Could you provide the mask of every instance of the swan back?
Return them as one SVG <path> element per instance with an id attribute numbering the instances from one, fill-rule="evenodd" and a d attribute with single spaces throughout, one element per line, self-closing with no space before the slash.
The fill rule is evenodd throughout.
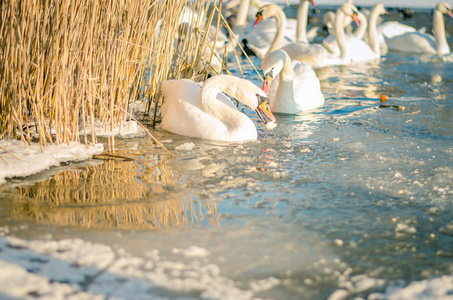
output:
<path id="1" fill-rule="evenodd" d="M 453 18 L 453 13 L 451 12 L 451 8 L 449 4 L 441 1 L 436 7 L 433 17 L 433 26 L 434 36 L 420 32 L 410 32 L 390 38 L 386 38 L 387 46 L 391 50 L 408 53 L 423 54 L 437 54 L 438 56 L 442 56 L 451 52 L 447 42 L 445 32 L 445 24 L 443 15 L 446 14 Z"/>
<path id="2" fill-rule="evenodd" d="M 288 54 L 284 50 L 280 49 L 268 54 L 263 62 L 263 72 L 265 76 L 265 84 L 262 88 L 269 89 L 270 83 L 270 89 L 268 95 L 271 102 L 270 107 L 273 112 L 288 114 L 295 114 L 318 107 L 324 103 L 324 98 L 321 92 L 320 83 L 313 69 L 310 65 L 291 60 Z"/>

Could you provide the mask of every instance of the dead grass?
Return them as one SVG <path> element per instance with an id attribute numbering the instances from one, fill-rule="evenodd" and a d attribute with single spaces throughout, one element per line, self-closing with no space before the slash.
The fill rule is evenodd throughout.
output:
<path id="1" fill-rule="evenodd" d="M 93 124 L 95 120 L 100 120 L 107 130 L 129 121 L 136 100 L 148 101 L 149 110 L 153 107 L 152 102 L 155 97 L 156 83 L 165 79 L 182 77 L 203 80 L 211 70 L 208 64 L 215 54 L 206 55 L 206 47 L 213 47 L 206 33 L 211 23 L 226 26 L 217 11 L 222 1 L 215 1 L 212 5 L 213 9 L 208 9 L 209 1 L 197 0 L 191 2 L 187 11 L 198 12 L 197 16 L 188 21 L 185 40 L 179 43 L 174 43 L 181 31 L 180 21 L 186 1 L 176 0 L 123 0 L 119 1 L 25 0 L 8 0 L 0 2 L 0 50 L 0 138 L 19 139 L 26 145 L 37 138 L 42 146 L 53 143 L 83 142 L 87 144 L 96 143 L 96 133 Z M 109 148 L 114 149 L 114 138 L 113 133 L 109 139 Z"/>

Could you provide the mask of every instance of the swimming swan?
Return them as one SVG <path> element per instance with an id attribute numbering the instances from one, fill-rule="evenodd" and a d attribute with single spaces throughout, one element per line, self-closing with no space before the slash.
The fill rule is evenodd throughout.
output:
<path id="1" fill-rule="evenodd" d="M 309 64 L 314 68 L 321 68 L 326 66 L 348 64 L 353 61 L 350 55 L 348 55 L 345 41 L 343 23 L 345 17 L 348 16 L 354 19 L 355 22 L 358 23 L 357 15 L 358 13 L 357 9 L 352 4 L 344 3 L 337 11 L 336 23 L 341 25 L 335 25 L 335 37 L 340 50 L 341 55 L 340 56 L 330 53 L 326 48 L 321 45 L 317 44 L 293 43 L 287 44 L 281 47 L 290 57 L 292 59 Z M 269 17 L 282 14 L 281 8 L 271 5 L 267 5 L 262 7 L 261 14 L 262 18 Z M 267 53 L 273 52 L 275 50 L 280 48 L 281 36 L 276 35 L 272 44 Z M 257 22 L 261 17 L 257 13 Z M 264 60 L 265 53 L 261 53 Z"/>
<path id="2" fill-rule="evenodd" d="M 263 22 L 263 20 L 267 20 L 271 18 L 275 19 L 275 23 L 276 30 L 269 31 L 268 38 L 271 38 L 263 48 L 263 44 L 248 42 L 249 46 L 262 61 L 266 54 L 274 51 L 287 44 L 291 44 L 294 42 L 289 42 L 286 35 L 287 32 L 286 25 L 288 21 L 285 14 L 280 6 L 275 4 L 269 4 L 261 7 L 259 12 L 256 15 L 256 19 L 254 26 Z M 308 34 L 306 31 L 308 14 L 309 3 L 315 6 L 314 0 L 300 0 L 300 7 L 298 11 L 298 16 L 297 25 L 291 34 L 301 40 L 302 42 L 307 43 L 308 39 L 314 34 L 311 30 Z"/>
<path id="3" fill-rule="evenodd" d="M 378 3 L 373 8 L 369 16 L 369 21 L 367 21 L 363 14 L 359 13 L 360 26 L 358 30 L 352 34 L 345 35 L 344 43 L 346 46 L 346 51 L 351 58 L 351 60 L 355 62 L 366 61 L 377 59 L 381 57 L 380 46 L 378 40 L 378 36 L 376 27 L 379 16 L 383 14 L 388 14 L 383 3 Z M 339 56 L 341 53 L 334 35 L 329 35 L 323 42 L 323 46 L 331 52 Z M 360 29 L 362 30 L 367 28 L 367 39 L 368 43 L 361 39 L 364 33 L 356 32 Z"/>
<path id="4" fill-rule="evenodd" d="M 273 113 L 295 114 L 315 108 L 324 104 L 324 98 L 321 92 L 320 83 L 314 71 L 310 65 L 291 60 L 287 53 L 280 49 L 268 54 L 263 62 L 263 71 L 265 79 L 262 89 L 268 94 L 270 101 L 270 108 Z"/>
<path id="5" fill-rule="evenodd" d="M 202 87 L 190 80 L 186 79 L 162 81 L 157 88 L 162 92 L 164 99 L 161 109 L 162 121 L 161 125 L 163 129 L 181 135 L 206 139 L 234 142 L 257 139 L 257 130 L 253 121 L 243 113 L 239 111 L 229 98 L 222 94 L 222 91 L 240 101 L 254 110 L 269 131 L 276 126 L 276 120 L 269 109 L 269 100 L 266 95 L 258 86 L 247 80 L 228 75 L 217 75 L 206 80 Z"/>
<path id="6" fill-rule="evenodd" d="M 450 5 L 444 2 L 440 2 L 436 7 L 433 17 L 433 25 L 434 37 L 431 35 L 418 32 L 411 32 L 396 36 L 386 40 L 389 50 L 406 53 L 423 54 L 428 54 L 437 55 L 441 57 L 450 53 L 450 49 L 445 36 L 445 26 L 443 14 L 447 14 L 453 18 L 453 14 Z"/>

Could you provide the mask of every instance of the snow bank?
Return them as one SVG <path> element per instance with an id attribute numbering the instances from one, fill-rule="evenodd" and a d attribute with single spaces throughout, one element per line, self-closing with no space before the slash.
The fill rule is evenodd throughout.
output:
<path id="1" fill-rule="evenodd" d="M 114 249 L 109 246 L 88 242 L 78 239 L 31 241 L 10 237 L 0 237 L 0 298 L 3 296 L 25 298 L 35 294 L 35 298 L 58 299 L 175 299 L 175 295 L 179 295 L 179 299 L 217 299 L 246 300 L 252 298 L 253 293 L 272 287 L 272 278 L 253 283 L 253 288 L 238 289 L 234 281 L 221 275 L 218 266 L 205 261 L 206 249 L 194 246 L 187 249 L 180 249 L 176 251 L 181 255 L 194 252 L 204 254 L 192 258 L 191 263 L 183 263 L 178 259 L 170 260 L 160 256 L 158 251 L 151 249 L 146 258 L 137 257 L 128 253 L 123 249 Z"/>
<path id="2" fill-rule="evenodd" d="M 42 152 L 39 143 L 33 143 L 27 147 L 17 140 L 6 140 L 2 139 L 0 142 L 0 184 L 5 183 L 5 178 L 22 177 L 29 176 L 58 165 L 65 162 L 74 161 L 81 161 L 91 158 L 93 155 L 102 153 L 104 149 L 102 144 L 91 145 L 87 146 L 76 142 L 71 142 L 70 144 L 50 145 L 46 146 Z"/>

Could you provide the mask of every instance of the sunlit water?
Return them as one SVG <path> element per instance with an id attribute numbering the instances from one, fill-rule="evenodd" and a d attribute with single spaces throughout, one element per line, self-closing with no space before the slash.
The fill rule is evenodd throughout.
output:
<path id="1" fill-rule="evenodd" d="M 269 133 L 252 113 L 242 108 L 256 122 L 260 137 L 257 141 L 230 145 L 183 137 L 158 130 L 154 133 L 175 156 L 170 158 L 147 138 L 116 140 L 117 156 L 64 166 L 24 179 L 13 180 L 0 188 L 0 225 L 8 228 L 8 235 L 32 239 L 82 239 L 124 249 L 132 255 L 143 258 L 157 250 L 162 260 L 190 266 L 194 263 L 215 266 L 215 273 L 229 281 L 216 281 L 215 289 L 222 292 L 212 298 L 325 299 L 337 291 L 345 289 L 347 297 L 370 297 L 391 287 L 453 273 L 453 65 L 428 58 L 389 53 L 379 64 L 364 64 L 332 68 L 319 75 L 326 78 L 321 82 L 326 104 L 315 111 L 295 116 L 277 115 L 279 127 Z M 169 285 L 144 293 L 165 299 L 208 297 L 195 288 L 183 290 Z M 201 258 L 179 255 L 175 249 L 187 249 L 191 246 L 203 247 L 210 254 Z M 429 28 L 430 12 L 424 11 L 406 23 Z M 259 77 L 244 64 L 246 77 L 259 84 Z M 388 94 L 392 99 L 383 107 L 379 102 L 379 94 Z M 176 281 L 187 275 L 175 273 L 172 278 Z M 452 32 L 453 22 L 447 19 L 448 32 Z"/>

